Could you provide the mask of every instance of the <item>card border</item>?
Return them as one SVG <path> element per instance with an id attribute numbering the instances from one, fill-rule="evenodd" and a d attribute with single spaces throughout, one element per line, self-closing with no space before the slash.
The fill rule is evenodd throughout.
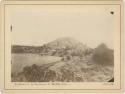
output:
<path id="1" fill-rule="evenodd" d="M 122 43 L 121 42 L 122 42 L 121 38 L 122 34 L 121 36 L 122 32 L 121 34 L 122 25 L 121 27 L 122 22 L 121 24 L 122 20 L 121 22 L 121 15 L 122 17 L 121 12 L 121 4 L 5 4 L 3 5 L 4 11 L 3 10 L 4 18 L 4 89 L 7 90 L 121 90 L 122 88 L 121 87 L 122 83 L 121 85 L 122 81 L 121 80 L 122 80 L 121 75 L 121 70 L 122 72 L 121 65 L 122 61 L 121 63 L 122 60 L 121 59 L 121 47 Z M 5 69 L 5 45 L 6 47 L 5 42 L 5 35 L 6 37 L 5 32 L 5 6 L 8 5 L 119 5 L 120 9 L 120 87 L 119 89 L 7 89 L 5 85 L 5 72 L 6 74 Z M 106 1 L 108 0 L 103 0 Z M 10 0 L 6 0 L 8 1 Z M 17 0 L 13 0 L 15 1 Z M 118 0 L 114 0 L 116 1 Z"/>

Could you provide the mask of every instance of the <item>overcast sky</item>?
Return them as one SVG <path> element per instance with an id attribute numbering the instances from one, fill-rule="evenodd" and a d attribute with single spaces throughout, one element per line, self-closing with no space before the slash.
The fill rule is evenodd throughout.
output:
<path id="1" fill-rule="evenodd" d="M 65 6 L 61 5 L 63 6 L 38 6 L 30 7 L 32 6 L 27 7 L 21 6 L 17 6 L 17 8 L 9 7 L 8 9 L 10 14 L 11 19 L 10 21 L 13 26 L 12 39 L 12 44 L 23 45 L 42 45 L 45 43 L 51 42 L 52 41 L 58 38 L 65 37 L 72 37 L 78 40 L 84 44 L 86 44 L 90 47 L 94 48 L 101 43 L 106 43 L 107 46 L 111 48 L 113 48 L 113 37 L 114 29 L 113 31 L 114 25 L 113 24 L 115 20 L 115 18 L 110 13 L 110 9 L 114 8 L 112 7 L 98 6 L 91 6 L 93 7 L 87 6 Z"/>

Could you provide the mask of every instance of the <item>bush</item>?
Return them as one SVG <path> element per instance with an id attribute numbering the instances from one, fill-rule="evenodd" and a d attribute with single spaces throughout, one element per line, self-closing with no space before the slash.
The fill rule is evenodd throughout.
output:
<path id="1" fill-rule="evenodd" d="M 94 62 L 102 65 L 113 65 L 114 63 L 114 57 L 113 50 L 112 50 L 108 48 L 107 47 L 105 44 L 102 44 L 98 46 L 95 50 L 92 58 Z"/>
<path id="2" fill-rule="evenodd" d="M 40 81 L 41 80 L 42 72 L 39 70 L 41 70 L 40 67 L 34 64 L 32 66 L 28 66 L 24 67 L 23 72 L 23 73 L 25 77 L 28 82 L 33 82 Z"/>

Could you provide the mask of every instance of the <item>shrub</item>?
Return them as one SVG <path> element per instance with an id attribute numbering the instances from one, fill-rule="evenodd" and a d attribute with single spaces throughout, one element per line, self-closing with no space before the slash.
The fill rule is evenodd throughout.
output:
<path id="1" fill-rule="evenodd" d="M 92 58 L 94 62 L 102 65 L 113 65 L 114 63 L 114 59 L 113 50 L 112 50 L 108 48 L 107 47 L 104 43 L 100 45 L 95 49 L 95 50 Z"/>

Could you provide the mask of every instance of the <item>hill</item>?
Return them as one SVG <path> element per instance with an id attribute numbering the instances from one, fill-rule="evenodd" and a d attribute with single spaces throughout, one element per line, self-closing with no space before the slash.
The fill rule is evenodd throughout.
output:
<path id="1" fill-rule="evenodd" d="M 82 43 L 72 38 L 66 37 L 62 38 L 60 38 L 48 43 L 41 46 L 36 47 L 32 46 L 13 46 L 12 49 L 12 53 L 16 53 L 13 58 L 15 60 L 11 60 L 14 61 L 16 64 L 16 58 L 21 59 L 25 58 L 25 60 L 22 60 L 25 65 L 29 65 L 22 68 L 22 71 L 16 74 L 12 73 L 12 81 L 18 82 L 50 82 L 50 81 L 54 82 L 58 81 L 56 82 L 107 82 L 111 79 L 113 78 L 114 72 L 114 55 L 113 50 L 109 49 L 104 43 L 100 44 L 99 46 L 94 49 L 92 49 L 88 47 Z M 26 54 L 20 55 L 16 55 L 20 53 L 28 53 L 26 58 Z M 51 58 L 49 58 L 49 63 L 46 63 L 48 59 L 47 56 L 51 56 Z M 33 53 L 37 55 L 39 56 L 30 55 L 28 54 Z M 59 58 L 58 60 L 56 59 L 56 62 L 54 58 Z M 31 66 L 30 62 L 33 61 Z M 33 58 L 36 57 L 36 59 Z M 25 63 L 29 62 L 28 63 L 28 64 Z"/>

